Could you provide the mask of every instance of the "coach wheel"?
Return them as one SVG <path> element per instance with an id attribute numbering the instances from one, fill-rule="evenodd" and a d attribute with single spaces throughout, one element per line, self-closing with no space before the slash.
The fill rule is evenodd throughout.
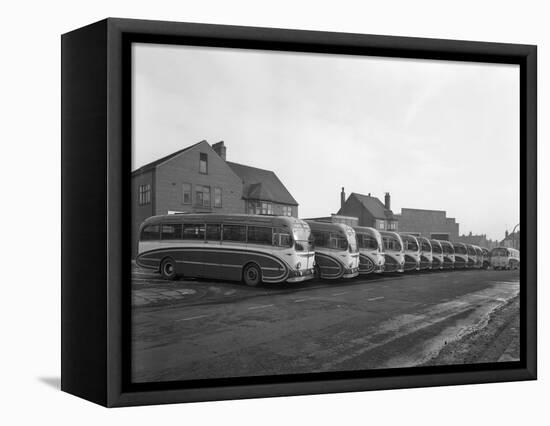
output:
<path id="1" fill-rule="evenodd" d="M 260 268 L 254 264 L 250 264 L 245 267 L 243 274 L 243 279 L 245 284 L 252 287 L 258 286 L 262 282 L 261 272 Z"/>
<path id="2" fill-rule="evenodd" d="M 176 265 L 173 259 L 169 258 L 167 258 L 162 261 L 160 270 L 161 274 L 165 279 L 172 280 L 176 279 Z"/>

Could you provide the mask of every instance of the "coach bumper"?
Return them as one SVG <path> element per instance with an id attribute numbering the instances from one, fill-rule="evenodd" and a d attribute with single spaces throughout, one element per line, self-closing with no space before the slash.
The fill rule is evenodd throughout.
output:
<path id="1" fill-rule="evenodd" d="M 302 270 L 294 270 L 290 271 L 289 276 L 289 277 L 286 282 L 293 283 L 294 283 L 306 281 L 311 279 L 314 278 L 314 270 L 315 269 L 311 268 L 310 269 Z"/>

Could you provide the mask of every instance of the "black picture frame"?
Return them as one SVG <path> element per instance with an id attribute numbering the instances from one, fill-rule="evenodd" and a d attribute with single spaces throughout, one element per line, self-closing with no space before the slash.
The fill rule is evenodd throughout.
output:
<path id="1" fill-rule="evenodd" d="M 62 348 L 62 390 L 105 406 L 120 406 L 310 394 L 525 380 L 536 380 L 537 324 L 537 172 L 537 48 L 531 45 L 462 41 L 216 25 L 109 18 L 62 35 Z M 142 42 L 374 56 L 518 64 L 520 68 L 520 219 L 522 226 L 521 238 L 520 323 L 520 362 L 407 368 L 350 372 L 138 384 L 129 382 L 129 298 L 130 216 L 129 187 L 130 181 L 130 45 L 134 42 Z"/>

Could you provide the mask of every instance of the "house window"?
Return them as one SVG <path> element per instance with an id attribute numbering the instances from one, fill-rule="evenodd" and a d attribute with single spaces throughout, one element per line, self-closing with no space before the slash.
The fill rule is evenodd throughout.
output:
<path id="1" fill-rule="evenodd" d="M 395 231 L 397 227 L 396 228 L 397 223 L 395 222 L 389 222 L 388 225 L 388 230 L 390 230 Z"/>
<path id="2" fill-rule="evenodd" d="M 378 223 L 378 228 L 382 230 L 386 229 L 385 228 L 385 223 L 381 221 L 381 222 Z"/>
<path id="3" fill-rule="evenodd" d="M 273 203 L 265 201 L 260 201 L 254 200 L 248 202 L 248 214 L 267 215 L 273 215 Z"/>
<path id="4" fill-rule="evenodd" d="M 249 201 L 248 204 L 248 213 L 251 214 L 260 214 L 260 203 L 255 201 Z"/>
<path id="5" fill-rule="evenodd" d="M 264 215 L 272 215 L 273 213 L 273 207 L 272 203 L 268 202 L 262 202 L 261 205 L 261 214 Z"/>
<path id="6" fill-rule="evenodd" d="M 222 206 L 222 192 L 221 188 L 214 188 L 214 197 L 213 204 L 215 208 L 221 208 Z"/>
<path id="7" fill-rule="evenodd" d="M 151 186 L 150 184 L 146 184 L 144 185 L 140 185 L 139 188 L 139 205 L 146 205 L 151 203 Z"/>
<path id="8" fill-rule="evenodd" d="M 183 193 L 182 202 L 184 204 L 191 204 L 192 202 L 192 193 L 191 184 L 187 183 L 183 183 L 182 186 L 182 195 Z"/>
<path id="9" fill-rule="evenodd" d="M 199 166 L 199 172 L 202 174 L 207 174 L 208 172 L 208 155 L 205 153 L 200 153 Z"/>
<path id="10" fill-rule="evenodd" d="M 196 185 L 195 202 L 196 206 L 201 207 L 205 207 L 209 208 L 211 204 L 210 197 L 210 186 Z"/>
<path id="11" fill-rule="evenodd" d="M 282 215 L 285 216 L 292 216 L 292 207 L 290 206 L 282 206 Z"/>

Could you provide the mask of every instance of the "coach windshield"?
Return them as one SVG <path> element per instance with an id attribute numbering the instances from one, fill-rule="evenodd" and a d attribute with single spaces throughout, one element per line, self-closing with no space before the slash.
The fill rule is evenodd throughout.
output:
<path id="1" fill-rule="evenodd" d="M 305 224 L 298 224 L 294 225 L 293 230 L 293 235 L 295 242 L 295 251 L 313 251 L 313 238 L 310 229 L 308 225 L 304 223 Z"/>

